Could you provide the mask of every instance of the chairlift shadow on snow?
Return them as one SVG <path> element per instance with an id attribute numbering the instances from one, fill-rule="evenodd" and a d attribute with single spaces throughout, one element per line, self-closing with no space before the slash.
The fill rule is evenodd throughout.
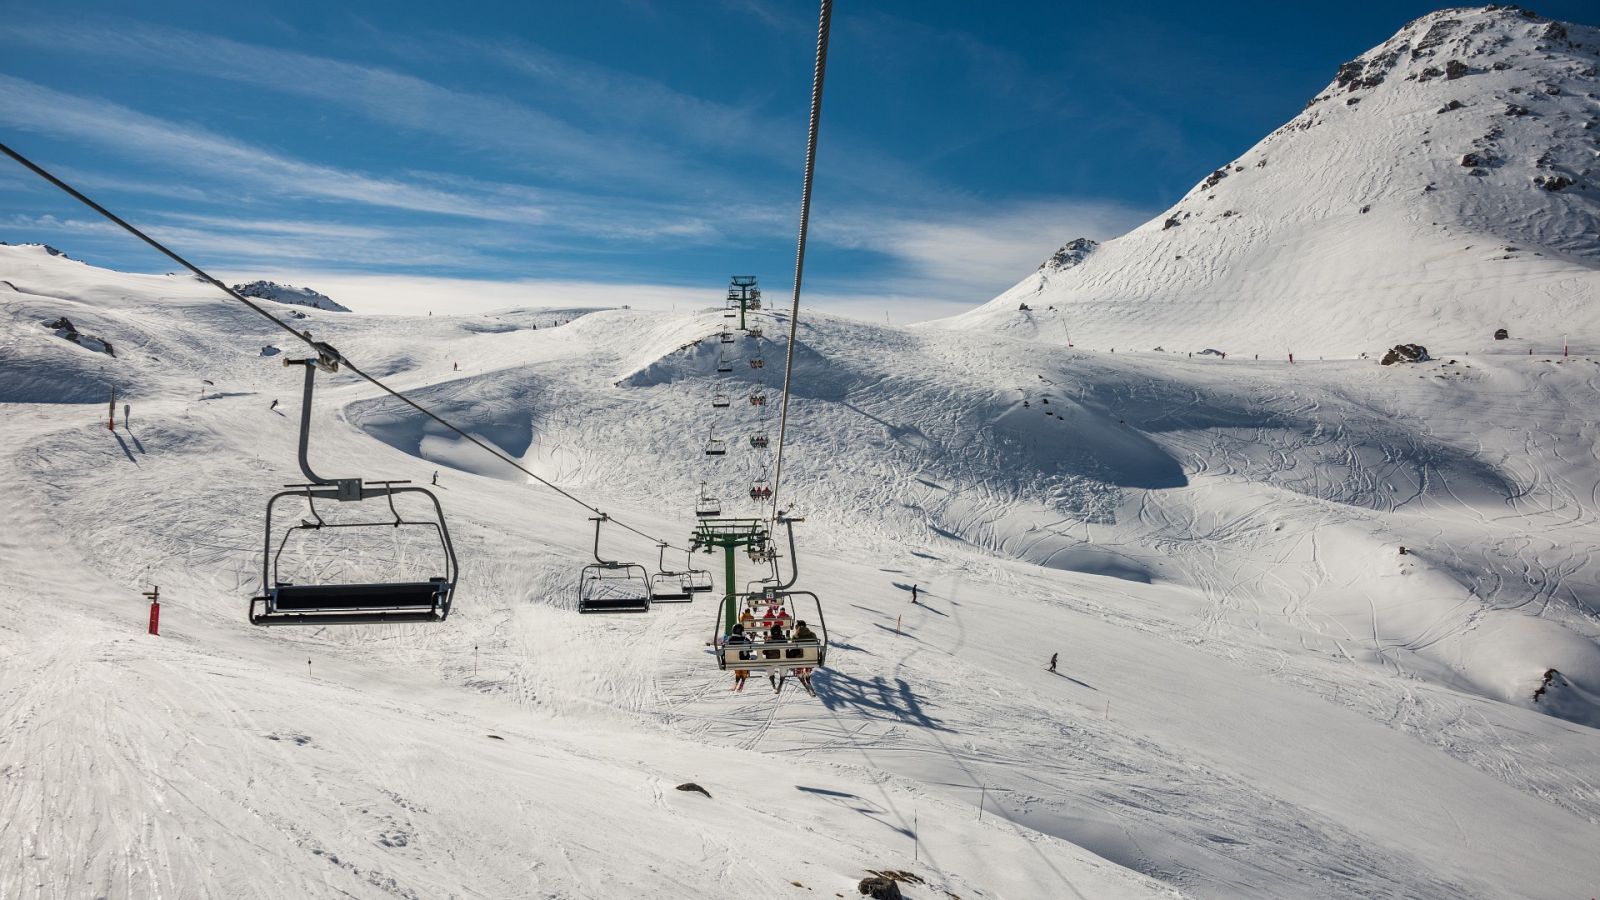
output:
<path id="1" fill-rule="evenodd" d="M 930 553 L 919 551 L 911 551 L 912 555 L 921 558 L 936 561 L 942 561 L 942 558 Z"/>
<path id="2" fill-rule="evenodd" d="M 800 785 L 796 785 L 796 790 L 820 797 L 879 822 L 906 837 L 914 837 L 913 833 L 905 827 L 894 825 L 881 818 L 889 812 L 871 801 L 854 793 Z"/>
<path id="3" fill-rule="evenodd" d="M 904 678 L 896 678 L 892 683 L 880 675 L 866 681 L 830 668 L 816 671 L 812 678 L 812 686 L 824 707 L 831 711 L 848 709 L 868 719 L 889 720 L 937 731 L 951 732 L 952 730 L 924 711 L 920 700 Z"/>

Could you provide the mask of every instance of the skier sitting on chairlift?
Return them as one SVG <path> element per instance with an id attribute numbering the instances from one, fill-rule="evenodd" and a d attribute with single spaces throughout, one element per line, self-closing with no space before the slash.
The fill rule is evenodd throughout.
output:
<path id="1" fill-rule="evenodd" d="M 735 645 L 747 646 L 752 642 L 745 634 L 743 625 L 736 624 L 732 632 L 724 641 L 724 646 Z M 734 692 L 740 692 L 744 689 L 746 681 L 750 673 L 749 669 L 735 669 Z M 751 651 L 740 649 L 738 658 L 743 659 L 752 658 Z"/>
<path id="2" fill-rule="evenodd" d="M 818 639 L 815 633 L 811 631 L 804 620 L 798 620 L 790 636 L 792 641 L 799 642 L 816 642 Z M 816 696 L 810 680 L 813 669 L 809 667 L 797 667 L 792 670 L 793 674 L 797 677 L 809 695 Z M 797 656 L 804 652 L 798 649 L 788 651 L 789 653 Z"/>

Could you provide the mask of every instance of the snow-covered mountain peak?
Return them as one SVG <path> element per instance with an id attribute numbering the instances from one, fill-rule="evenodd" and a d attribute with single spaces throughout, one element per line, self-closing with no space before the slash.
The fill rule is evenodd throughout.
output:
<path id="1" fill-rule="evenodd" d="M 1099 246 L 1099 242 L 1088 238 L 1080 237 L 1067 242 L 1040 265 L 1040 270 L 1048 272 L 1065 270 L 1080 264 Z"/>
<path id="2" fill-rule="evenodd" d="M 1234 161 L 1214 169 L 1171 208 L 1069 268 L 1043 267 L 987 305 L 939 324 L 948 327 L 986 327 L 1033 338 L 1063 340 L 1069 332 L 1081 347 L 1220 349 L 1242 352 L 1356 355 L 1406 340 L 1463 349 L 1489 338 L 1497 327 L 1540 339 L 1572 332 L 1600 342 L 1600 165 L 1597 161 L 1599 31 L 1504 6 L 1445 10 L 1416 19 L 1385 43 L 1338 67 L 1333 79 L 1301 112 Z M 1036 311 L 1053 306 L 1054 317 L 1020 316 L 1023 300 Z"/>
<path id="3" fill-rule="evenodd" d="M 41 253 L 50 257 L 58 257 L 66 260 L 78 262 L 64 252 L 50 245 L 42 243 L 26 243 L 16 244 L 0 241 L 0 246 L 16 247 L 20 250 Z"/>
<path id="4" fill-rule="evenodd" d="M 348 308 L 339 304 L 326 295 L 312 289 L 286 285 L 264 280 L 234 286 L 234 290 L 247 297 L 265 299 L 284 304 L 310 307 L 318 309 L 339 312 L 350 312 Z"/>

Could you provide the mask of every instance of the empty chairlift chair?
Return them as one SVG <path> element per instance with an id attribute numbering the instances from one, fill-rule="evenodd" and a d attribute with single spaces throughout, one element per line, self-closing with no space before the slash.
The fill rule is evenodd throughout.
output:
<path id="1" fill-rule="evenodd" d="M 731 404 L 731 399 L 727 393 L 713 393 L 711 406 L 714 408 L 728 408 Z"/>
<path id="2" fill-rule="evenodd" d="M 721 505 L 719 499 L 708 494 L 706 484 L 702 481 L 702 491 L 696 502 L 695 511 L 696 517 L 700 519 L 717 517 L 721 515 Z"/>
<path id="3" fill-rule="evenodd" d="M 687 571 L 670 570 L 665 566 L 664 555 L 669 545 L 665 542 L 659 542 L 660 554 L 657 573 L 651 576 L 651 603 L 670 602 L 689 602 L 693 599 Z"/>
<path id="4" fill-rule="evenodd" d="M 685 572 L 685 576 L 689 591 L 693 593 L 710 593 L 713 589 L 713 580 L 710 570 L 692 568 L 692 565 L 687 565 Z"/>
<path id="5" fill-rule="evenodd" d="M 704 452 L 706 456 L 726 456 L 726 440 L 713 437 L 708 434 L 708 438 L 706 443 Z"/>
<path id="6" fill-rule="evenodd" d="M 598 553 L 600 527 L 609 518 L 604 514 L 592 519 L 597 524 L 594 551 L 595 562 L 584 567 L 580 575 L 578 612 L 582 613 L 649 612 L 652 600 L 651 579 L 644 567 L 637 564 L 605 560 Z"/>
<path id="7" fill-rule="evenodd" d="M 404 481 L 364 481 L 359 478 L 324 479 L 312 472 L 307 458 L 315 370 L 320 366 L 331 372 L 338 366 L 338 356 L 329 354 L 319 359 L 289 360 L 284 364 L 305 366 L 304 392 L 299 435 L 299 463 L 308 483 L 289 486 L 268 500 L 262 567 L 262 595 L 251 600 L 248 618 L 255 625 L 286 625 L 403 622 L 442 622 L 449 615 L 458 573 L 457 562 L 440 503 L 432 492 Z M 434 576 L 407 580 L 346 583 L 299 583 L 283 580 L 280 569 L 290 537 L 303 533 L 318 534 L 356 528 L 419 528 L 429 531 L 438 539 L 441 559 Z M 330 522 L 317 510 L 316 502 L 356 503 L 382 499 L 389 514 L 375 521 Z M 304 497 L 311 517 L 287 528 L 273 552 L 273 508 L 286 497 Z M 433 517 L 409 520 L 397 510 L 395 496 L 416 493 L 431 501 Z"/>
<path id="8" fill-rule="evenodd" d="M 719 373 L 731 373 L 733 370 L 733 365 L 731 360 L 725 356 L 721 356 L 715 369 Z"/>
<path id="9" fill-rule="evenodd" d="M 734 336 L 731 330 L 725 326 L 720 333 L 719 338 L 720 343 L 727 344 L 734 342 Z"/>

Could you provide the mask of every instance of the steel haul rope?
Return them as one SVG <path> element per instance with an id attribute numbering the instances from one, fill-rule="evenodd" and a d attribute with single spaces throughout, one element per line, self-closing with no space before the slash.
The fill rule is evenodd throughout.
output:
<path id="1" fill-rule="evenodd" d="M 335 348 L 325 342 L 317 341 L 280 319 L 264 308 L 223 283 L 8 146 L 0 142 L 0 151 L 129 233 L 250 309 L 264 317 L 306 344 L 324 361 L 343 364 L 349 371 L 543 485 L 597 515 L 605 515 L 601 510 L 529 470 L 514 459 L 450 422 L 359 368 Z M 626 530 L 657 544 L 664 542 L 660 539 L 609 516 L 611 522 Z M 685 549 L 669 543 L 669 548 L 677 550 Z"/>
<path id="2" fill-rule="evenodd" d="M 812 90 L 802 196 L 786 358 L 774 474 L 771 484 L 771 520 L 775 523 L 778 518 L 787 424 L 788 420 L 801 291 L 808 232 L 814 169 L 831 22 L 832 0 L 822 0 L 819 18 L 817 47 Z"/>

